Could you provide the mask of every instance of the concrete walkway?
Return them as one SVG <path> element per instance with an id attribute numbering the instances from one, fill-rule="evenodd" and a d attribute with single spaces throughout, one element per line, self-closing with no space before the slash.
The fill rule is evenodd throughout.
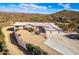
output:
<path id="1" fill-rule="evenodd" d="M 60 34 L 54 32 L 50 33 L 49 31 L 46 31 L 47 37 L 48 39 L 45 43 L 46 45 L 56 50 L 61 53 L 66 55 L 70 55 L 79 54 L 79 41 L 77 40 L 78 41 L 71 39 L 68 38 L 63 36 L 63 34 L 58 33 Z"/>

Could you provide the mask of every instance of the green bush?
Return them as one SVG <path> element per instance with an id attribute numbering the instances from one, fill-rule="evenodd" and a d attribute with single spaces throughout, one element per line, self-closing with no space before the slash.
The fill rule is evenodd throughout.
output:
<path id="1" fill-rule="evenodd" d="M 3 50 L 2 42 L 0 42 L 0 52 L 4 51 Z"/>
<path id="2" fill-rule="evenodd" d="M 33 49 L 33 45 L 31 44 L 26 44 L 26 46 L 29 52 L 30 50 L 32 53 Z"/>
<path id="3" fill-rule="evenodd" d="M 32 44 L 27 43 L 26 46 L 28 51 L 32 53 L 34 55 L 48 55 L 48 53 L 43 50 L 38 46 L 35 46 Z"/>

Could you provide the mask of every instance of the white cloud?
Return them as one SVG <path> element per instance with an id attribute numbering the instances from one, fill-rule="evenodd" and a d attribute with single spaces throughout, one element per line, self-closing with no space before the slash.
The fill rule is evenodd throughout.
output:
<path id="1" fill-rule="evenodd" d="M 42 10 L 46 10 L 48 8 L 45 6 L 39 6 L 35 4 L 20 4 L 16 6 L 16 5 L 11 4 L 10 6 L 12 7 L 16 7 L 20 9 L 29 9 L 34 10 L 35 9 Z"/>
<path id="2" fill-rule="evenodd" d="M 65 4 L 59 3 L 58 5 L 62 6 L 64 10 L 65 9 L 70 9 L 70 7 L 71 9 L 70 4 Z"/>
<path id="3" fill-rule="evenodd" d="M 29 13 L 42 13 L 47 11 L 48 9 L 48 7 L 44 6 L 38 5 L 31 3 L 23 3 L 19 4 L 15 5 L 17 4 L 9 4 L 9 6 L 8 7 L 10 12 L 16 12 Z"/>
<path id="4" fill-rule="evenodd" d="M 20 7 L 24 7 L 22 6 L 26 7 L 30 5 L 27 4 L 19 4 Z"/>
<path id="5" fill-rule="evenodd" d="M 48 8 L 44 6 L 39 6 L 35 4 L 28 4 L 31 9 L 35 9 L 42 10 L 46 10 Z"/>

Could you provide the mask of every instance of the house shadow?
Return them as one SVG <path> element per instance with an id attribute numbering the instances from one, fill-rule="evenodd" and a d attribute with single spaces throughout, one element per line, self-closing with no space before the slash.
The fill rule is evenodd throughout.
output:
<path id="1" fill-rule="evenodd" d="M 11 43 L 17 46 L 19 50 L 20 50 L 26 55 L 33 55 L 31 53 L 18 44 L 18 43 L 14 35 L 14 33 L 11 33 L 10 35 Z"/>
<path id="2" fill-rule="evenodd" d="M 79 34 L 67 34 L 69 35 L 64 35 L 67 37 L 71 39 L 74 39 L 75 41 L 75 39 L 78 40 L 79 40 Z"/>

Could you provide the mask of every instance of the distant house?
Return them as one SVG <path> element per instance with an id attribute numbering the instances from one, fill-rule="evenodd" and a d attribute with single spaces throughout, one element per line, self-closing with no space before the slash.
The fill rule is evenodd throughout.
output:
<path id="1" fill-rule="evenodd" d="M 53 23 L 43 22 L 16 22 L 13 24 L 15 28 L 21 28 L 19 29 L 27 28 L 31 28 L 32 27 L 36 30 L 40 29 L 38 30 L 41 32 L 45 32 L 45 30 L 48 31 L 52 32 L 53 31 L 58 31 L 58 32 L 62 31 L 62 29 L 58 27 Z"/>

